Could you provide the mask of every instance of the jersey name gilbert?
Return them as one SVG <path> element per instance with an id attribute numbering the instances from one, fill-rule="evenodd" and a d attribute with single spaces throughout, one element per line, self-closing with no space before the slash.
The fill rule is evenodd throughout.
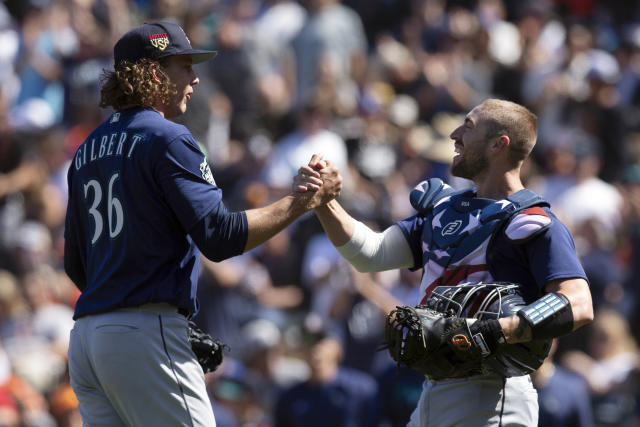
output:
<path id="1" fill-rule="evenodd" d="M 137 143 L 143 139 L 143 135 L 135 134 L 130 138 L 127 133 L 123 131 L 92 138 L 79 147 L 74 160 L 75 169 L 78 170 L 83 166 L 98 159 L 115 156 L 121 156 L 126 155 L 127 158 L 130 158 Z"/>

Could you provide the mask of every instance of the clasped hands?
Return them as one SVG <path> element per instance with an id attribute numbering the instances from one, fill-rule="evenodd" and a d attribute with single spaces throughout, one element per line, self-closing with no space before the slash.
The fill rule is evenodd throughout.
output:
<path id="1" fill-rule="evenodd" d="M 295 196 L 306 201 L 308 209 L 313 209 L 326 204 L 340 195 L 342 187 L 342 178 L 336 166 L 331 162 L 322 158 L 320 154 L 314 154 L 308 164 L 301 166 L 298 170 L 298 174 L 293 178 L 292 190 Z"/>

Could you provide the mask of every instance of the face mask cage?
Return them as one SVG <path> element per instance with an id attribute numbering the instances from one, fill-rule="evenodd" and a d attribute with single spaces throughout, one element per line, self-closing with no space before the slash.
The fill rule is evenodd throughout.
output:
<path id="1" fill-rule="evenodd" d="M 425 306 L 433 310 L 457 317 L 474 318 L 479 320 L 490 319 L 496 319 L 503 316 L 503 307 L 506 299 L 512 295 L 516 295 L 520 285 L 511 283 L 504 282 L 488 283 L 479 282 L 477 283 L 464 283 L 454 286 L 438 286 L 431 293 L 426 301 Z"/>

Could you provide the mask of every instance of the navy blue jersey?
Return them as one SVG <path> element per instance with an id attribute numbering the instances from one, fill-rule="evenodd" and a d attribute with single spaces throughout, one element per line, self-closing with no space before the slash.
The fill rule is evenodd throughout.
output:
<path id="1" fill-rule="evenodd" d="M 82 293 L 76 305 L 74 318 L 120 308 L 138 306 L 146 303 L 165 302 L 192 312 L 197 311 L 196 288 L 200 252 L 188 234 L 195 224 L 221 203 L 222 192 L 215 184 L 207 160 L 190 133 L 185 127 L 164 119 L 159 113 L 149 107 L 136 107 L 116 112 L 97 128 L 78 149 L 68 172 L 69 198 L 65 230 L 66 247 L 65 263 L 77 261 L 84 273 L 75 282 L 82 282 Z"/>
<path id="2" fill-rule="evenodd" d="M 426 215 L 418 214 L 396 223 L 405 235 L 414 256 L 414 268 L 424 268 L 420 290 L 420 304 L 424 302 L 436 286 L 452 286 L 466 282 L 482 282 L 506 281 L 523 285 L 523 297 L 528 304 L 541 296 L 544 285 L 554 279 L 587 278 L 578 258 L 571 234 L 547 207 L 535 207 L 528 209 L 509 219 L 507 224 L 483 222 L 482 217 L 505 209 L 511 203 L 507 200 L 495 200 L 461 196 L 447 197 L 438 202 L 432 212 Z"/>

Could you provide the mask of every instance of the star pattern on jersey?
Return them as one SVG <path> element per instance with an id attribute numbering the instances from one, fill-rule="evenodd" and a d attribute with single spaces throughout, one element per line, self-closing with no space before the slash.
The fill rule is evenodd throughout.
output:
<path id="1" fill-rule="evenodd" d="M 446 256 L 449 256 L 449 253 L 445 250 L 435 249 L 437 250 L 433 250 L 432 253 L 437 259 L 441 259 Z"/>
<path id="2" fill-rule="evenodd" d="M 445 212 L 444 210 L 443 210 L 433 218 L 432 222 L 432 226 L 435 230 L 436 226 L 438 228 L 442 228 L 442 225 L 440 220 Z"/>
<path id="3" fill-rule="evenodd" d="M 496 203 L 500 205 L 501 205 L 500 211 L 501 210 L 502 210 L 512 203 L 508 200 L 506 199 L 502 199 L 496 202 Z"/>
<path id="4" fill-rule="evenodd" d="M 468 223 L 468 225 L 460 231 L 461 234 L 467 232 L 471 233 L 474 230 L 479 226 L 480 222 L 480 211 L 478 211 L 474 214 L 469 214 Z"/>
<path id="5" fill-rule="evenodd" d="M 435 208 L 430 223 L 432 231 L 426 241 L 422 239 L 423 263 L 424 274 L 421 287 L 426 299 L 435 286 L 445 285 L 452 286 L 467 280 L 480 281 L 493 279 L 486 260 L 486 250 L 491 239 L 491 231 L 498 222 L 495 215 L 511 206 L 512 202 L 506 199 L 500 199 L 491 204 L 462 212 L 452 207 L 443 206 Z"/>

